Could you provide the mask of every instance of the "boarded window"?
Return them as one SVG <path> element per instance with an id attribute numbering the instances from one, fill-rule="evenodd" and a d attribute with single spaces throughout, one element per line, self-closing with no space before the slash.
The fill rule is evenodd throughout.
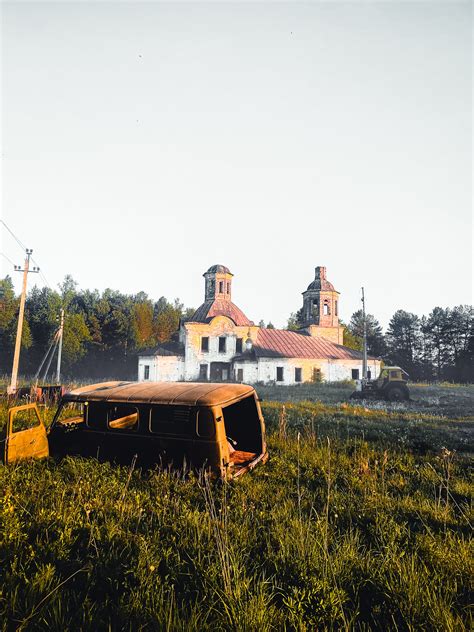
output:
<path id="1" fill-rule="evenodd" d="M 295 382 L 301 382 L 302 380 L 302 369 L 300 368 L 295 368 Z"/>
<path id="2" fill-rule="evenodd" d="M 150 366 L 148 365 L 144 365 L 144 380 L 149 380 L 150 376 Z"/>
<path id="3" fill-rule="evenodd" d="M 202 337 L 201 340 L 201 351 L 204 352 L 208 352 L 209 350 L 209 337 Z"/>
<path id="4" fill-rule="evenodd" d="M 193 436 L 195 433 L 196 410 L 188 406 L 172 405 L 156 405 L 152 407 L 150 415 L 150 430 L 152 433 L 168 435 Z"/>
<path id="5" fill-rule="evenodd" d="M 201 364 L 199 368 L 199 379 L 202 381 L 207 381 L 208 377 L 208 365 L 206 364 Z"/>
<path id="6" fill-rule="evenodd" d="M 359 369 L 352 369 L 352 379 L 355 380 L 359 379 Z"/>
<path id="7" fill-rule="evenodd" d="M 321 371 L 319 368 L 315 367 L 313 369 L 312 381 L 316 383 L 320 383 L 322 380 Z"/>
<path id="8" fill-rule="evenodd" d="M 284 379 L 284 367 L 277 367 L 276 372 L 276 381 L 283 381 Z"/>
<path id="9" fill-rule="evenodd" d="M 243 380 L 243 369 L 241 368 L 237 370 L 237 380 L 238 382 L 242 382 Z"/>
<path id="10" fill-rule="evenodd" d="M 237 338 L 236 341 L 236 353 L 242 353 L 243 349 L 243 338 Z"/>
<path id="11" fill-rule="evenodd" d="M 224 336 L 220 337 L 219 338 L 219 352 L 221 353 L 225 353 L 226 351 L 226 337 Z"/>

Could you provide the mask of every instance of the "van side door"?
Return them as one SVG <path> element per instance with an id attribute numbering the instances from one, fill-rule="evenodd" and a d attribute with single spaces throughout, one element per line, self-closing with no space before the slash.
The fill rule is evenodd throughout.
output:
<path id="1" fill-rule="evenodd" d="M 30 458 L 41 459 L 49 456 L 49 446 L 46 428 L 41 418 L 36 404 L 29 404 L 11 408 L 8 413 L 8 419 L 5 446 L 5 452 L 4 463 L 11 463 Z"/>

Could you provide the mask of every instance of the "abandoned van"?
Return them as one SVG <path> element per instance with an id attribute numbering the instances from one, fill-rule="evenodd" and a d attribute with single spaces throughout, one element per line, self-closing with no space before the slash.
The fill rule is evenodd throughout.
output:
<path id="1" fill-rule="evenodd" d="M 72 391 L 62 397 L 49 431 L 41 419 L 36 404 L 14 407 L 9 412 L 5 450 L 5 463 L 11 463 L 21 459 L 72 454 L 130 464 L 135 457 L 137 466 L 149 467 L 155 464 L 170 465 L 176 467 L 209 468 L 223 478 L 234 478 L 252 469 L 256 464 L 267 460 L 264 421 L 254 387 L 242 384 L 202 383 L 161 383 L 108 382 L 86 386 Z"/>

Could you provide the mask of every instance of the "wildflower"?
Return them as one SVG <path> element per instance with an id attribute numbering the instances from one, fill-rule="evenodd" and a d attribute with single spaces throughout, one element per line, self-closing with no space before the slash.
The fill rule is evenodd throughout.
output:
<path id="1" fill-rule="evenodd" d="M 155 566 L 154 565 L 150 565 L 149 568 L 149 570 L 153 572 L 155 570 Z"/>

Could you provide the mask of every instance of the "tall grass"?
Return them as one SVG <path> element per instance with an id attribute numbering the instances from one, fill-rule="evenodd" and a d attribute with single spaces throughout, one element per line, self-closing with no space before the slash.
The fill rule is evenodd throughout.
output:
<path id="1" fill-rule="evenodd" d="M 376 411 L 315 403 L 263 403 L 269 430 L 270 461 L 235 482 L 225 484 L 198 473 L 165 470 L 141 471 L 134 466 L 120 467 L 90 459 L 70 458 L 0 467 L 0 553 L 1 559 L 0 628 L 6 630 L 263 630 L 454 630 L 472 630 L 469 587 L 472 576 L 472 482 L 467 447 L 455 433 L 471 428 L 468 421 L 453 421 L 402 411 Z M 453 436 L 443 428 L 453 423 Z M 409 427 L 401 443 L 399 433 Z"/>

